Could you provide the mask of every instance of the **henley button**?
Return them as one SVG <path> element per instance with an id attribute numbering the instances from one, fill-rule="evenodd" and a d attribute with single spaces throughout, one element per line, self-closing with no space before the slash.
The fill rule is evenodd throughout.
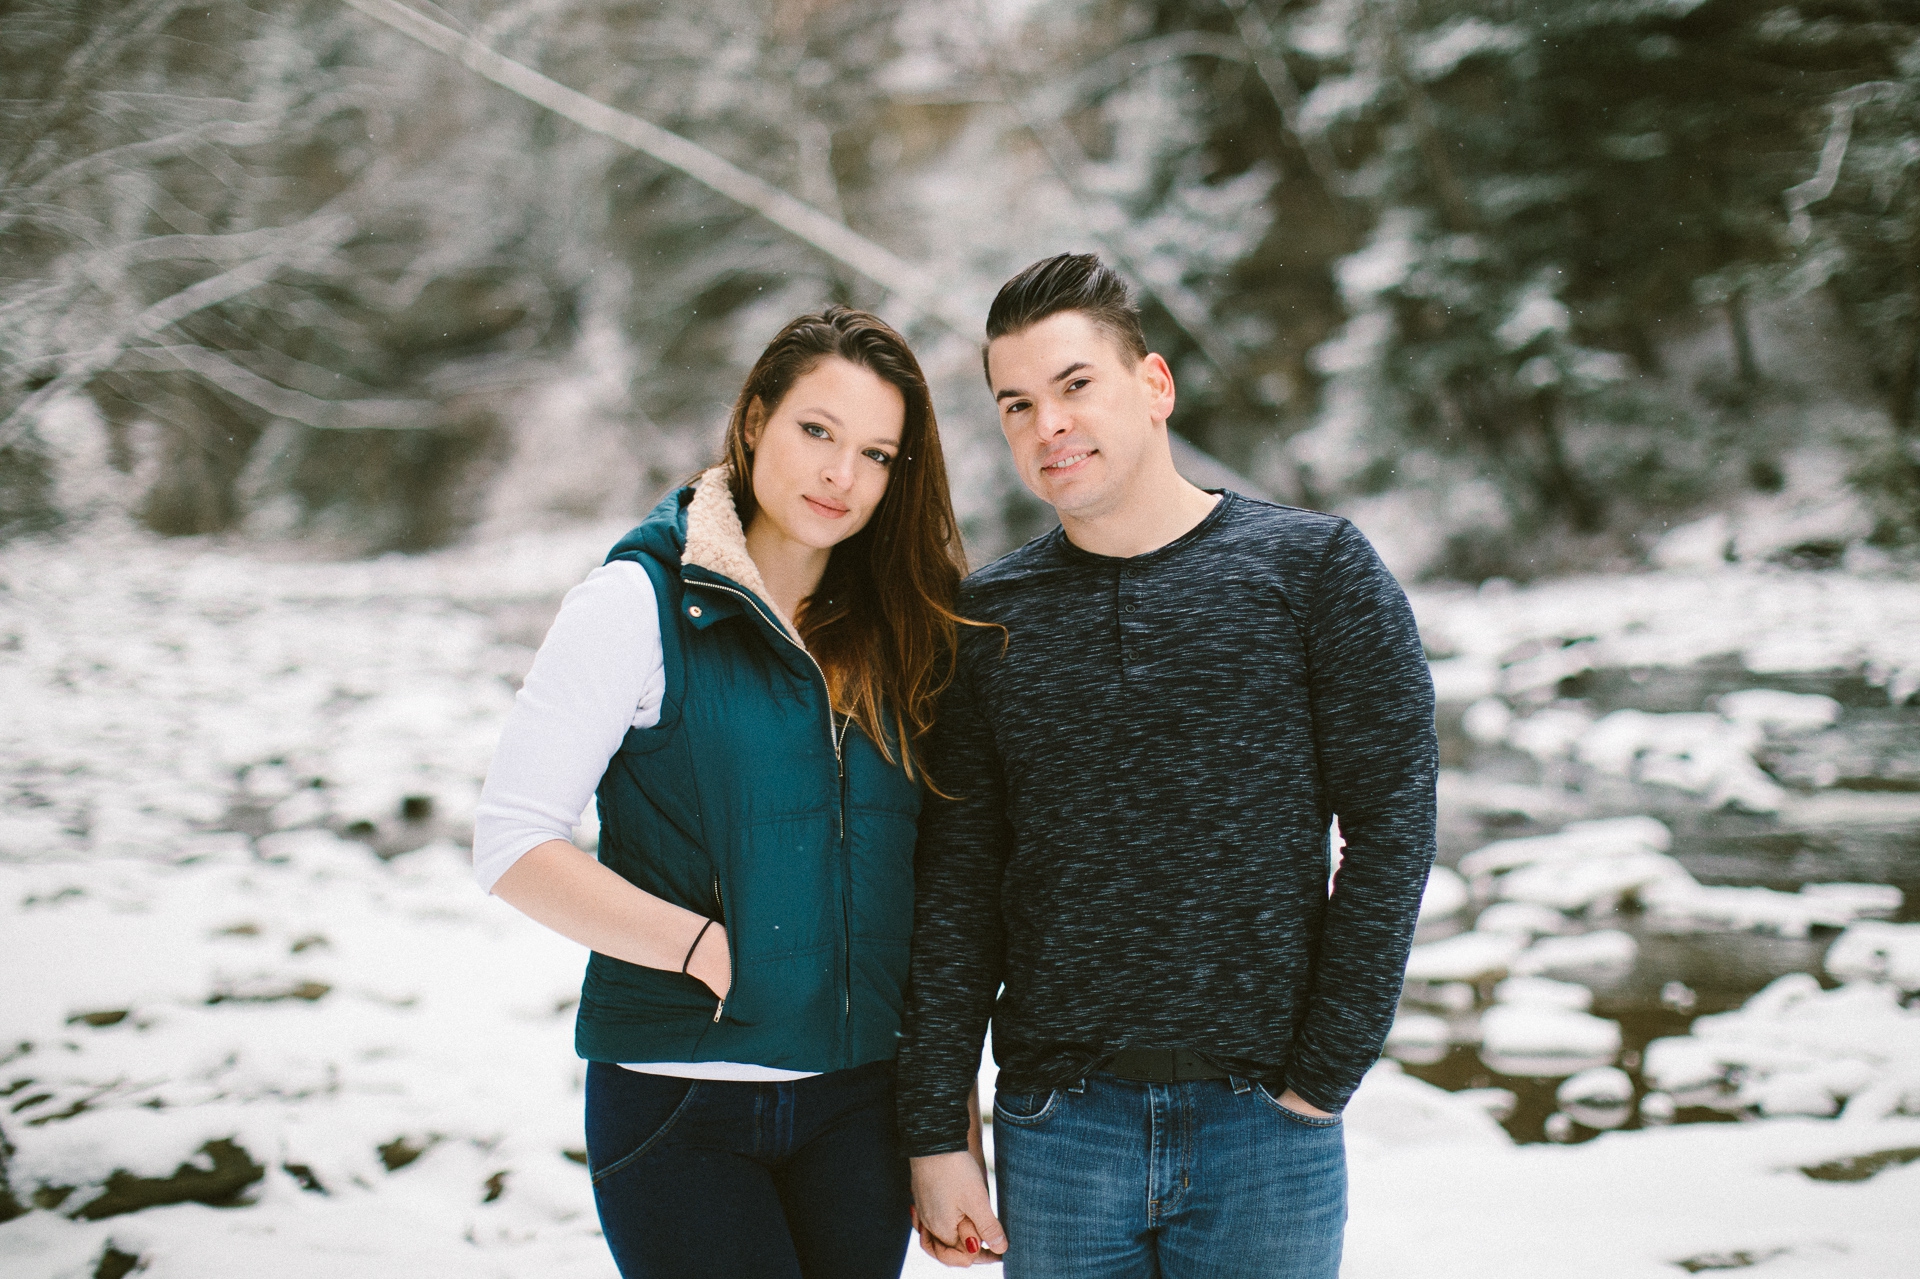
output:
<path id="1" fill-rule="evenodd" d="M 702 612 L 701 607 L 697 606 L 690 606 L 688 610 L 689 616 L 696 618 L 702 617 Z"/>
<path id="2" fill-rule="evenodd" d="M 1125 611 L 1129 613 L 1133 613 L 1137 611 L 1137 604 L 1129 603 L 1126 607 Z"/>

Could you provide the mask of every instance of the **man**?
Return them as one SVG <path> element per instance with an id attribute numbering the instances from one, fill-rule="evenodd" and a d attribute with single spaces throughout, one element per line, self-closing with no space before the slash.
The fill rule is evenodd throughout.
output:
<path id="1" fill-rule="evenodd" d="M 1193 487 L 1174 470 L 1166 425 L 1176 394 L 1166 361 L 1148 352 L 1125 284 L 1091 255 L 1063 255 L 1031 265 L 1000 290 L 987 319 L 986 375 L 1021 479 L 1059 514 L 1061 527 L 971 576 L 962 593 L 963 647 L 925 758 L 936 796 L 921 819 L 908 1018 L 896 1075 L 923 1246 L 949 1265 L 1005 1257 L 1009 1279 L 1272 1276 L 1333 1279 L 1345 1215 L 1345 1163 L 1338 1114 L 1378 1053 L 1393 1015 L 1434 841 L 1435 738 L 1430 677 L 1406 599 L 1359 532 L 1343 519 Z M 1004 1230 L 967 1141 L 972 1084 L 989 1020 L 1000 1070 L 992 1127 Z M 1330 896 L 1330 826 L 1337 816 L 1346 851 Z"/>

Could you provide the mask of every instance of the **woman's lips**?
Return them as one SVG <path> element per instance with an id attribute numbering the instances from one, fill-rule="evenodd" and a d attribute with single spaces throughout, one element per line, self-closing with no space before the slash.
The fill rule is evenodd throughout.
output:
<path id="1" fill-rule="evenodd" d="M 849 513 L 849 507 L 832 505 L 813 498 L 809 496 L 803 495 L 803 499 L 816 514 L 828 519 L 840 519 Z"/>

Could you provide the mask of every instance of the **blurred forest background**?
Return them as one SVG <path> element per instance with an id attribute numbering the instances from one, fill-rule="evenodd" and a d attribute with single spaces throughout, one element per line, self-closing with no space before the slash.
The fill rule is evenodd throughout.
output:
<path id="1" fill-rule="evenodd" d="M 349 552 L 428 549 L 473 532 L 631 513 L 707 458 L 739 375 L 782 320 L 831 299 L 875 308 L 910 332 L 934 376 L 972 556 L 981 563 L 1048 522 L 1007 472 L 972 345 L 994 288 L 1028 260 L 1067 249 L 1100 251 L 1141 287 L 1150 337 L 1180 377 L 1178 432 L 1276 497 L 1354 515 L 1404 576 L 1511 577 L 1666 560 L 1904 558 L 1920 533 L 1920 6 L 1894 0 L 845 0 L 446 0 L 411 12 L 743 169 L 910 263 L 920 294 L 888 290 L 845 253 L 799 238 L 671 165 L 561 118 L 396 29 L 388 0 L 8 0 L 0 19 L 0 527 L 12 536 L 123 508 L 160 533 L 307 538 Z"/>

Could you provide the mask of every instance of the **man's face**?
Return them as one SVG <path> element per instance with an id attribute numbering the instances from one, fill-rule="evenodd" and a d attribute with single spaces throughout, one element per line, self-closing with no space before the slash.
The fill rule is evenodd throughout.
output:
<path id="1" fill-rule="evenodd" d="M 1024 484 L 1065 518 L 1094 519 L 1124 505 L 1134 486 L 1144 480 L 1155 448 L 1165 449 L 1158 432 L 1174 406 L 1174 383 L 1163 359 L 1156 353 L 1134 362 L 1117 342 L 1082 312 L 1058 312 L 1026 329 L 994 339 L 988 349 L 988 371 L 1003 430 Z"/>

